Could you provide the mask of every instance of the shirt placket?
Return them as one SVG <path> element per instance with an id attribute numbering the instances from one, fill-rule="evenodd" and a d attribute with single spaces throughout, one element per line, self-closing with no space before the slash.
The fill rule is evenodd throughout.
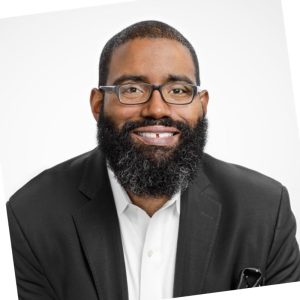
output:
<path id="1" fill-rule="evenodd" d="M 157 227 L 159 226 L 159 220 L 161 217 L 161 213 L 159 212 L 150 219 L 147 230 L 143 249 L 142 254 L 141 265 L 140 300 L 151 300 L 160 299 L 160 293 L 159 293 L 161 282 L 160 283 L 161 278 L 157 275 L 160 273 L 159 271 L 161 259 L 161 251 L 159 243 L 161 239 L 159 235 L 160 235 L 160 231 Z"/>

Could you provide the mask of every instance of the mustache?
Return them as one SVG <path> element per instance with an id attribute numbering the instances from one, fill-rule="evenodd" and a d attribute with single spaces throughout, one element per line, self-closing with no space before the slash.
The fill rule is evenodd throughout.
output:
<path id="1" fill-rule="evenodd" d="M 165 117 L 165 118 L 158 119 L 146 118 L 141 120 L 135 121 L 129 121 L 124 124 L 121 130 L 123 133 L 127 133 L 140 127 L 151 126 L 160 125 L 162 126 L 173 127 L 181 131 L 185 131 L 189 129 L 189 126 L 183 122 L 179 121 L 175 121 L 169 117 Z"/>

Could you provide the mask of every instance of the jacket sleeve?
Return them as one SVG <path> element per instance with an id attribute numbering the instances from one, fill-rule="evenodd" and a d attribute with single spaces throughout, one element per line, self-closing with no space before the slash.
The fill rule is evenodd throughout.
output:
<path id="1" fill-rule="evenodd" d="M 13 212 L 10 202 L 7 202 L 7 210 L 11 241 L 13 256 L 16 280 L 17 284 L 18 296 L 20 300 L 57 300 L 57 298 L 39 263 L 37 258 L 31 248 Z"/>
<path id="2" fill-rule="evenodd" d="M 295 238 L 296 230 L 296 220 L 291 210 L 288 192 L 284 186 L 281 193 L 280 205 L 278 211 L 277 219 L 272 244 L 269 253 L 266 272 L 265 284 L 267 285 L 300 281 L 300 260 L 299 247 Z"/>

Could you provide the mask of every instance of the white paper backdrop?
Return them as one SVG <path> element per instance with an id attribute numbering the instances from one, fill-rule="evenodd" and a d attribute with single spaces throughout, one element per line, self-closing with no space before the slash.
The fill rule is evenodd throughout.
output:
<path id="1" fill-rule="evenodd" d="M 198 54 L 203 88 L 209 89 L 210 95 L 209 113 L 210 129 L 207 152 L 219 158 L 255 169 L 279 180 L 289 188 L 292 206 L 299 224 L 300 220 L 300 182 L 300 146 L 295 103 L 293 97 L 281 6 L 280 0 L 199 0 L 173 1 L 141 0 L 116 4 L 74 10 L 4 19 L 0 20 L 0 131 L 1 143 L 0 152 L 3 182 L 2 191 L 4 203 L 12 193 L 32 177 L 44 169 L 89 149 L 95 147 L 95 123 L 89 110 L 89 93 L 91 88 L 97 85 L 97 68 L 100 51 L 106 40 L 113 34 L 136 21 L 147 19 L 162 20 L 179 29 L 193 44 Z"/>

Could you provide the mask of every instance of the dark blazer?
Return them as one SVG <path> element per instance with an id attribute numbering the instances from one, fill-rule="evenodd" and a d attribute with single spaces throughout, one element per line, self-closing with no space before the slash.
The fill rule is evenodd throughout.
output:
<path id="1" fill-rule="evenodd" d="M 100 151 L 96 149 L 45 171 L 33 179 L 11 197 L 7 205 L 13 253 L 19 298 L 31 300 L 124 300 L 128 298 L 125 266 L 118 220 L 104 158 Z M 191 295 L 235 289 L 238 283 L 241 270 L 248 267 L 259 268 L 265 278 L 265 284 L 300 281 L 300 267 L 299 250 L 295 237 L 295 220 L 290 207 L 287 190 L 278 182 L 260 174 L 242 167 L 217 160 L 205 154 L 197 178 L 181 196 L 181 209 L 174 284 L 174 297 Z"/>

